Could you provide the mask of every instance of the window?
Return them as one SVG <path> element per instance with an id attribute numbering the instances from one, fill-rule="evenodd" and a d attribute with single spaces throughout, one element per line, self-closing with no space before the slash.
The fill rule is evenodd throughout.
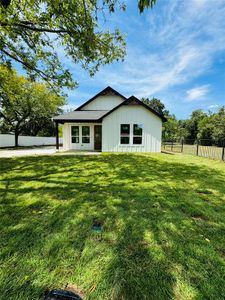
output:
<path id="1" fill-rule="evenodd" d="M 71 139 L 72 143 L 79 143 L 79 126 L 71 126 Z"/>
<path id="2" fill-rule="evenodd" d="M 82 126 L 82 143 L 90 143 L 90 126 Z"/>
<path id="3" fill-rule="evenodd" d="M 134 124 L 133 127 L 133 144 L 142 144 L 142 139 L 143 125 L 139 124 Z"/>
<path id="4" fill-rule="evenodd" d="M 120 131 L 120 143 L 123 144 L 129 144 L 130 138 L 130 125 L 128 124 L 121 124 Z"/>

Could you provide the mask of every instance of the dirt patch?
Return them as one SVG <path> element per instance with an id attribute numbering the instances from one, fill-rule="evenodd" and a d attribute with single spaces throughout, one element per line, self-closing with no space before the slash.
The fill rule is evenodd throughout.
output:
<path id="1" fill-rule="evenodd" d="M 66 290 L 74 293 L 78 295 L 79 295 L 83 300 L 85 296 L 84 293 L 80 288 L 73 284 L 67 284 L 67 285 L 65 289 Z"/>

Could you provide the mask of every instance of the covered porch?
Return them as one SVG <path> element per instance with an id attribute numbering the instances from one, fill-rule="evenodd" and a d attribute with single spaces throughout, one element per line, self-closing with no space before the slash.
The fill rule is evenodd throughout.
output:
<path id="1" fill-rule="evenodd" d="M 71 150 L 80 151 L 84 150 L 87 151 L 101 151 L 102 147 L 102 117 L 108 112 L 103 110 L 99 111 L 94 110 L 92 111 L 74 111 L 63 115 L 57 116 L 53 118 L 56 124 L 56 148 L 59 149 L 59 124 L 63 124 L 63 151 L 67 151 Z"/>
<path id="2" fill-rule="evenodd" d="M 89 123 L 84 122 L 80 123 L 64 123 L 63 128 L 63 148 L 65 151 L 72 150 L 83 151 L 81 150 L 90 151 L 101 151 L 102 147 L 102 127 L 101 123 Z"/>
<path id="3" fill-rule="evenodd" d="M 101 151 L 102 147 L 102 123 L 80 122 L 64 122 L 63 125 L 63 151 L 68 151 L 72 150 L 77 151 Z M 56 149 L 59 149 L 59 133 L 58 135 L 59 122 L 56 122 Z"/>

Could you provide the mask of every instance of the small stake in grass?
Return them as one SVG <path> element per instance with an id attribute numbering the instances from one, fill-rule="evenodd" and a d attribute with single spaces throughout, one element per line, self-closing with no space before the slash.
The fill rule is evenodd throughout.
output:
<path id="1" fill-rule="evenodd" d="M 95 233 L 98 235 L 100 235 L 100 241 L 102 238 L 102 230 L 103 232 L 102 224 L 97 220 L 95 219 L 93 220 L 92 229 L 94 232 Z"/>

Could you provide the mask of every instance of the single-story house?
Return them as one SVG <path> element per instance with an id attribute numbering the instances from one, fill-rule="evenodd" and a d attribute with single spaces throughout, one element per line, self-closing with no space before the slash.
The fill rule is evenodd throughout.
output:
<path id="1" fill-rule="evenodd" d="M 134 96 L 127 98 L 122 95 L 111 87 L 107 87 L 89 100 L 80 106 L 74 111 L 52 118 L 56 123 L 57 131 L 56 140 L 57 149 L 59 147 L 58 134 L 58 123 L 63 124 L 63 150 L 83 150 L 109 152 L 161 152 L 162 123 L 167 120 L 162 115 L 145 104 Z"/>

